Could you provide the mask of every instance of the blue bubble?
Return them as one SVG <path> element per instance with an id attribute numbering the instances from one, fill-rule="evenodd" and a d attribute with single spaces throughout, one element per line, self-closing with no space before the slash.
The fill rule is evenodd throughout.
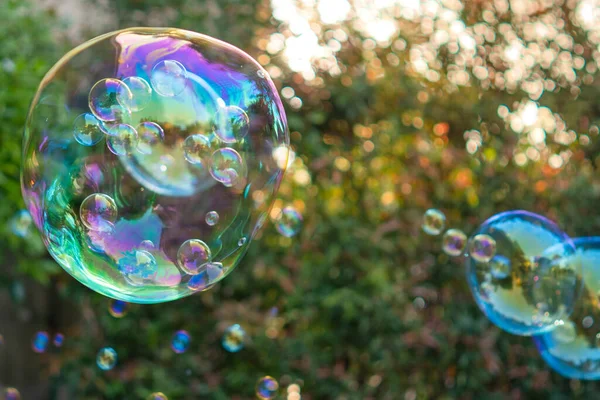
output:
<path id="1" fill-rule="evenodd" d="M 125 316 L 127 312 L 128 308 L 128 303 L 120 300 L 116 300 L 112 299 L 109 305 L 109 312 L 113 317 L 117 318 L 121 318 Z"/>
<path id="2" fill-rule="evenodd" d="M 50 340 L 48 332 L 40 331 L 35 333 L 33 339 L 32 344 L 32 348 L 34 352 L 38 353 L 42 353 L 46 352 Z"/>
<path id="3" fill-rule="evenodd" d="M 473 246 L 477 249 L 487 249 L 475 255 L 470 253 L 467 262 L 467 279 L 477 304 L 487 317 L 499 327 L 511 333 L 525 336 L 543 333 L 554 329 L 556 322 L 568 316 L 571 312 L 579 294 L 579 264 L 572 262 L 571 256 L 575 251 L 572 241 L 556 224 L 541 216 L 525 211 L 511 211 L 496 215 L 484 222 L 472 236 L 471 241 L 478 237 L 479 242 L 493 243 L 493 246 Z"/>
<path id="4" fill-rule="evenodd" d="M 96 362 L 98 367 L 104 371 L 111 370 L 116 365 L 117 361 L 117 352 L 113 348 L 109 347 L 105 347 L 100 350 L 97 355 Z"/>
<path id="5" fill-rule="evenodd" d="M 279 389 L 279 385 L 277 381 L 273 377 L 269 376 L 265 376 L 260 379 L 257 383 L 256 388 L 256 394 L 259 399 L 263 400 L 267 400 L 274 399 Z"/>
<path id="6" fill-rule="evenodd" d="M 184 330 L 176 331 L 173 337 L 171 343 L 171 347 L 174 352 L 178 354 L 184 353 L 189 347 L 191 340 L 191 338 L 188 332 Z"/>
<path id="7" fill-rule="evenodd" d="M 54 335 L 53 342 L 54 346 L 57 347 L 62 347 L 62 346 L 64 343 L 65 338 L 63 334 L 61 333 L 57 333 Z"/>
<path id="8" fill-rule="evenodd" d="M 225 350 L 232 353 L 238 352 L 244 348 L 246 337 L 246 333 L 244 329 L 238 324 L 234 324 L 226 329 L 223 336 L 222 341 L 222 345 Z"/>

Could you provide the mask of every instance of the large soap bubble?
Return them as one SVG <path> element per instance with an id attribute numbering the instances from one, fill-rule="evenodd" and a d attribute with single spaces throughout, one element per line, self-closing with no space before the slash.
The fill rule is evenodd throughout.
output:
<path id="1" fill-rule="evenodd" d="M 567 317 L 571 312 L 580 292 L 579 263 L 575 263 L 571 257 L 575 250 L 573 243 L 554 223 L 543 217 L 526 211 L 512 211 L 499 214 L 485 221 L 470 239 L 467 263 L 467 279 L 479 307 L 494 324 L 511 333 L 521 335 L 533 335 L 553 330 L 556 322 Z"/>
<path id="2" fill-rule="evenodd" d="M 172 300 L 209 288 L 233 270 L 247 249 L 258 222 L 264 220 L 279 186 L 284 171 L 273 158 L 274 149 L 288 149 L 289 137 L 284 110 L 276 89 L 265 70 L 247 54 L 224 42 L 189 31 L 165 28 L 132 28 L 100 36 L 76 48 L 61 59 L 44 78 L 32 103 L 25 131 L 22 176 L 22 190 L 26 203 L 50 253 L 64 269 L 88 287 L 113 298 L 129 302 L 154 303 Z M 207 249 L 194 247 L 189 243 L 203 243 Z"/>
<path id="3" fill-rule="evenodd" d="M 573 312 L 568 318 L 557 322 L 556 327 L 553 331 L 534 337 L 537 346 L 544 360 L 555 370 L 566 377 L 576 379 L 600 380 L 600 253 L 600 237 L 575 238 L 576 253 L 571 256 L 575 262 L 579 262 L 582 268 L 583 288 L 581 296 L 577 302 Z"/>

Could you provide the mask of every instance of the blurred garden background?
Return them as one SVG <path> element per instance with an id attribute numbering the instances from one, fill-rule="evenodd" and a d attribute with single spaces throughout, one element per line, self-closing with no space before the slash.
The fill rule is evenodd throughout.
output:
<path id="1" fill-rule="evenodd" d="M 448 226 L 470 233 L 489 216 L 510 209 L 526 209 L 554 219 L 570 236 L 600 235 L 599 123 L 600 117 L 600 2 L 593 0 L 203 0 L 0 0 L 0 386 L 17 388 L 25 400 L 145 399 L 151 392 L 162 392 L 170 399 L 253 399 L 257 379 L 268 374 L 280 382 L 280 399 L 299 399 L 287 389 L 298 384 L 302 399 L 543 399 L 596 398 L 598 383 L 564 379 L 544 364 L 530 338 L 511 336 L 492 326 L 476 307 L 465 280 L 463 258 L 451 258 L 442 252 L 440 236 L 426 236 L 420 228 L 424 211 L 432 207 L 445 211 Z M 85 288 L 68 275 L 50 258 L 33 226 L 22 238 L 14 233 L 13 218 L 23 207 L 19 183 L 22 133 L 28 106 L 44 73 L 69 49 L 101 33 L 130 26 L 173 26 L 203 33 L 226 41 L 248 52 L 270 73 L 285 103 L 294 153 L 272 214 L 291 203 L 305 219 L 301 232 L 293 238 L 283 237 L 268 223 L 236 271 L 210 291 L 163 305 L 132 305 L 122 319 L 108 313 L 109 300 Z M 224 330 L 238 323 L 248 332 L 248 343 L 240 353 L 227 353 L 220 345 Z M 36 331 L 65 334 L 64 346 L 37 355 L 30 347 Z M 117 367 L 102 372 L 94 362 L 99 348 L 111 345 L 119 355 Z M 169 346 L 173 333 L 184 328 L 191 334 L 190 350 L 176 355 Z"/>

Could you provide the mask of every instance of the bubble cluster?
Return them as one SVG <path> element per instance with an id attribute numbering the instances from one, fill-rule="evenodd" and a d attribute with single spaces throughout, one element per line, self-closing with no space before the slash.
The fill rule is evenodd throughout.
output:
<path id="1" fill-rule="evenodd" d="M 439 210 L 435 209 L 428 209 L 425 213 L 423 217 L 422 228 L 425 233 L 433 236 L 441 234 L 445 227 L 446 218 L 443 212 Z"/>
<path id="2" fill-rule="evenodd" d="M 246 337 L 246 333 L 244 329 L 238 324 L 234 324 L 227 328 L 223 335 L 222 341 L 222 345 L 225 350 L 232 353 L 238 352 L 244 348 Z"/>
<path id="3" fill-rule="evenodd" d="M 128 303 L 124 302 L 124 301 L 112 299 L 109 304 L 108 310 L 110 314 L 110 315 L 116 318 L 120 318 L 124 317 L 127 313 L 128 309 Z"/>
<path id="4" fill-rule="evenodd" d="M 184 330 L 180 330 L 175 332 L 172 338 L 171 345 L 172 350 L 176 353 L 179 354 L 186 352 L 189 347 L 191 340 L 191 338 L 188 332 Z"/>
<path id="5" fill-rule="evenodd" d="M 39 331 L 34 334 L 32 342 L 32 348 L 34 352 L 38 353 L 42 353 L 46 352 L 50 341 L 50 337 L 48 333 L 43 331 Z"/>
<path id="6" fill-rule="evenodd" d="M 19 390 L 13 387 L 8 387 L 4 389 L 3 398 L 5 400 L 21 400 L 21 396 Z"/>
<path id="7" fill-rule="evenodd" d="M 570 238 L 552 222 L 545 218 L 536 214 L 524 211 L 512 211 L 499 214 L 485 221 L 477 230 L 469 241 L 469 256 L 467 260 L 467 279 L 477 304 L 489 319 L 499 327 L 511 333 L 521 335 L 534 335 L 552 331 L 558 322 L 567 317 L 572 312 L 580 291 L 580 264 L 573 261 L 574 246 Z"/>
<path id="8" fill-rule="evenodd" d="M 81 45 L 61 59 L 46 77 L 32 103 L 24 139 L 21 193 L 51 255 L 67 272 L 92 289 L 124 302 L 153 303 L 169 301 L 207 289 L 235 269 L 258 226 L 272 206 L 286 166 L 277 162 L 289 154 L 289 135 L 284 109 L 274 84 L 259 64 L 242 51 L 215 39 L 192 32 L 168 28 L 133 28 L 107 34 Z"/>
<path id="9" fill-rule="evenodd" d="M 256 394 L 259 399 L 264 400 L 274 399 L 276 396 L 279 389 L 279 385 L 276 379 L 270 376 L 266 376 L 259 379 L 256 386 Z"/>
<path id="10" fill-rule="evenodd" d="M 287 206 L 282 209 L 280 214 L 276 217 L 275 221 L 275 225 L 278 232 L 282 235 L 286 237 L 292 237 L 296 235 L 301 229 L 303 220 L 302 216 L 293 206 Z"/>
<path id="11" fill-rule="evenodd" d="M 21 210 L 15 214 L 12 218 L 10 222 L 10 228 L 11 232 L 17 236 L 22 237 L 26 237 L 29 233 L 32 223 L 32 218 L 27 210 Z"/>
<path id="12" fill-rule="evenodd" d="M 117 362 L 117 352 L 113 348 L 109 347 L 105 347 L 100 349 L 97 355 L 96 360 L 97 365 L 100 369 L 105 371 L 113 369 Z"/>
<path id="13" fill-rule="evenodd" d="M 458 256 L 462 254 L 465 249 L 467 242 L 467 235 L 460 230 L 456 229 L 448 229 L 444 234 L 442 241 L 442 248 L 444 252 L 450 256 Z"/>

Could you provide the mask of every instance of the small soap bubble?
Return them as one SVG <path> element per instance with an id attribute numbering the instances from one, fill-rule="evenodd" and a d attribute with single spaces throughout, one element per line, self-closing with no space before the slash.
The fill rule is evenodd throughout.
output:
<path id="1" fill-rule="evenodd" d="M 10 228 L 13 234 L 20 237 L 26 237 L 30 230 L 32 223 L 32 218 L 30 214 L 27 210 L 21 210 L 16 213 L 13 217 L 10 222 Z"/>
<path id="2" fill-rule="evenodd" d="M 120 318 L 124 317 L 127 313 L 128 309 L 128 303 L 120 300 L 111 299 L 108 309 L 110 315 L 116 318 Z"/>
<path id="3" fill-rule="evenodd" d="M 195 275 L 201 272 L 203 268 L 210 259 L 211 257 L 211 251 L 208 245 L 200 239 L 189 239 L 181 245 L 177 253 L 177 258 L 179 266 L 187 273 L 191 275 Z"/>
<path id="4" fill-rule="evenodd" d="M 154 249 L 155 249 L 155 247 L 154 243 L 150 240 L 143 240 L 140 244 L 140 248 L 146 250 L 150 251 Z"/>
<path id="5" fill-rule="evenodd" d="M 222 263 L 216 262 L 209 262 L 204 265 L 201 272 L 191 277 L 188 283 L 188 288 L 194 291 L 202 291 L 212 287 L 213 284 L 224 275 L 224 272 Z"/>
<path id="6" fill-rule="evenodd" d="M 131 101 L 132 95 L 128 87 L 121 80 L 110 78 L 99 80 L 89 92 L 89 106 L 92 113 L 100 120 L 106 122 L 116 121 L 121 118 L 123 114 L 129 113 L 129 110 L 122 106 L 122 102 Z"/>
<path id="7" fill-rule="evenodd" d="M 448 229 L 444 234 L 442 241 L 442 248 L 445 253 L 451 256 L 458 256 L 462 254 L 466 246 L 467 241 L 467 237 L 461 230 L 457 229 Z"/>
<path id="8" fill-rule="evenodd" d="M 132 250 L 134 251 L 125 252 L 123 257 L 118 262 L 118 267 L 120 272 L 135 283 L 142 280 L 154 278 L 158 269 L 155 257 L 147 251 L 143 250 Z"/>
<path id="9" fill-rule="evenodd" d="M 54 346 L 60 348 L 64 343 L 65 338 L 63 334 L 61 333 L 56 333 L 53 338 L 53 342 Z"/>
<path id="10" fill-rule="evenodd" d="M 113 348 L 109 347 L 104 347 L 98 352 L 96 360 L 97 365 L 100 369 L 105 371 L 113 369 L 117 362 L 117 352 Z"/>
<path id="11" fill-rule="evenodd" d="M 435 209 L 429 209 L 424 213 L 422 228 L 425 233 L 433 236 L 438 235 L 443 231 L 445 226 L 446 218 L 443 212 L 439 210 Z"/>
<path id="12" fill-rule="evenodd" d="M 130 125 L 122 123 L 113 126 L 108 129 L 108 133 L 107 146 L 112 153 L 119 156 L 124 156 L 131 153 L 138 146 L 138 134 L 134 128 Z"/>
<path id="13" fill-rule="evenodd" d="M 176 353 L 179 354 L 186 352 L 189 347 L 191 340 L 191 338 L 188 332 L 184 330 L 180 330 L 175 332 L 172 338 L 171 345 L 172 350 Z"/>
<path id="14" fill-rule="evenodd" d="M 168 400 L 168 398 L 166 395 L 161 392 L 156 392 L 149 395 L 146 400 Z"/>
<path id="15" fill-rule="evenodd" d="M 164 132 L 162 128 L 157 124 L 153 122 L 143 122 L 137 126 L 137 149 L 140 153 L 148 155 L 153 153 L 155 146 L 163 142 L 164 138 Z"/>
<path id="16" fill-rule="evenodd" d="M 96 193 L 90 195 L 83 200 L 80 206 L 80 217 L 83 224 L 89 229 L 93 231 L 108 232 L 112 230 L 117 219 L 118 215 L 117 205 L 111 197 L 105 194 L 100 193 Z"/>
<path id="17" fill-rule="evenodd" d="M 21 400 L 21 396 L 19 391 L 15 388 L 11 387 L 8 387 L 4 389 L 4 395 L 3 400 Z"/>
<path id="18" fill-rule="evenodd" d="M 102 123 L 95 115 L 88 113 L 84 113 L 75 118 L 73 125 L 73 134 L 76 141 L 80 144 L 86 146 L 92 146 L 96 144 L 106 135 Z"/>
<path id="19" fill-rule="evenodd" d="M 125 78 L 122 81 L 126 86 L 119 86 L 119 90 L 117 99 L 122 106 L 133 112 L 137 112 L 143 110 L 150 103 L 152 96 L 152 89 L 149 83 L 145 79 L 135 76 Z M 129 90 L 123 90 L 125 87 Z"/>
<path id="20" fill-rule="evenodd" d="M 240 108 L 236 106 L 228 106 L 224 107 L 220 107 L 217 112 L 216 116 L 215 133 L 224 143 L 234 143 L 244 138 L 248 134 L 249 126 L 249 118 L 245 112 Z"/>
<path id="21" fill-rule="evenodd" d="M 159 95 L 167 97 L 173 97 L 182 93 L 186 87 L 187 79 L 187 72 L 184 66 L 180 62 L 173 60 L 164 60 L 157 63 L 152 70 L 151 75 L 151 83 L 153 88 Z"/>
<path id="22" fill-rule="evenodd" d="M 475 236 L 470 240 L 469 245 L 469 253 L 472 258 L 476 261 L 480 262 L 485 263 L 489 262 L 494 256 L 496 252 L 496 242 L 491 236 L 484 234 L 480 234 Z"/>
<path id="23" fill-rule="evenodd" d="M 489 265 L 492 277 L 496 279 L 503 279 L 507 278 L 510 274 L 511 270 L 511 264 L 510 260 L 506 257 L 501 255 L 496 255 L 489 261 Z"/>
<path id="24" fill-rule="evenodd" d="M 300 230 L 302 226 L 303 219 L 301 214 L 292 206 L 285 206 L 277 217 L 275 221 L 275 226 L 278 232 L 282 235 L 286 237 L 292 237 L 296 235 Z"/>
<path id="25" fill-rule="evenodd" d="M 232 353 L 238 352 L 244 348 L 246 337 L 246 333 L 244 329 L 238 324 L 234 324 L 226 329 L 223 336 L 222 341 L 222 345 L 225 350 Z"/>
<path id="26" fill-rule="evenodd" d="M 185 139 L 183 145 L 185 159 L 192 164 L 206 164 L 210 159 L 212 151 L 212 144 L 210 139 L 208 136 L 201 134 L 195 134 L 189 136 Z"/>
<path id="27" fill-rule="evenodd" d="M 274 378 L 269 376 L 264 377 L 259 379 L 256 386 L 256 394 L 259 399 L 263 400 L 267 400 L 274 399 L 277 394 L 279 388 L 279 384 Z"/>
<path id="28" fill-rule="evenodd" d="M 246 237 L 243 237 L 238 240 L 238 247 L 242 247 L 246 242 L 247 241 Z"/>
<path id="29" fill-rule="evenodd" d="M 47 349 L 50 341 L 50 338 L 48 333 L 43 331 L 40 331 L 35 333 L 32 341 L 32 348 L 34 352 L 38 353 L 42 353 L 46 352 Z"/>
<path id="30" fill-rule="evenodd" d="M 209 226 L 213 226 L 217 224 L 219 220 L 219 214 L 215 211 L 211 211 L 206 214 L 205 221 Z"/>
<path id="31" fill-rule="evenodd" d="M 244 163 L 242 158 L 238 152 L 231 148 L 227 147 L 216 150 L 211 157 L 210 173 L 215 180 L 224 184 L 225 185 L 233 185 L 237 179 L 241 174 L 244 167 Z"/>
<path id="32" fill-rule="evenodd" d="M 591 327 L 594 323 L 594 319 L 590 316 L 587 316 L 582 319 L 582 326 L 587 329 Z"/>

